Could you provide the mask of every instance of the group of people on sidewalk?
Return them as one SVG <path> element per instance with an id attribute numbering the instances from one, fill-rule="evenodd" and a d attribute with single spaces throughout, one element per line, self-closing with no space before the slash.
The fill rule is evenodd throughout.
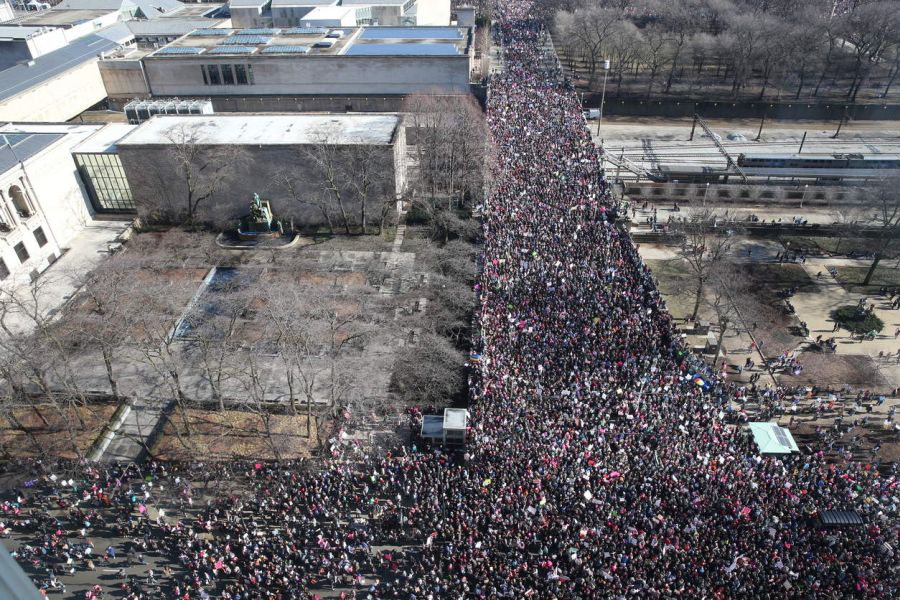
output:
<path id="1" fill-rule="evenodd" d="M 117 514 L 128 535 L 177 566 L 164 582 L 172 598 L 316 598 L 325 592 L 372 599 L 708 597 L 896 598 L 898 594 L 898 481 L 895 470 L 854 462 L 838 468 L 822 454 L 763 458 L 729 409 L 734 391 L 696 363 L 680 340 L 650 273 L 620 224 L 574 89 L 548 53 L 547 35 L 530 0 L 506 0 L 494 6 L 495 36 L 503 48 L 505 70 L 492 78 L 487 116 L 495 157 L 492 193 L 483 208 L 484 253 L 478 287 L 481 361 L 472 369 L 469 443 L 463 456 L 410 447 L 360 460 L 335 453 L 321 469 L 306 470 L 294 464 L 233 463 L 204 469 L 245 486 L 154 518 L 146 510 L 161 484 L 191 498 L 197 485 L 197 470 L 153 464 L 141 477 L 84 467 L 76 485 L 66 486 L 63 498 L 95 527 L 100 520 L 89 511 Z M 18 554 L 22 561 L 61 557 L 85 524 L 38 520 L 34 552 Z M 867 521 L 863 527 L 820 530 L 816 516 L 830 509 L 853 510 Z M 21 510 L 49 484 L 44 477 L 3 511 Z"/>

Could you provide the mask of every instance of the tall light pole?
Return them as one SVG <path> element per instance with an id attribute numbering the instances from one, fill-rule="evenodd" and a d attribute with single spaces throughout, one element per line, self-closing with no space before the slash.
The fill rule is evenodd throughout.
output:
<path id="1" fill-rule="evenodd" d="M 608 78 L 608 74 L 610 69 L 611 64 L 610 60 L 604 60 L 603 66 L 605 73 L 603 86 L 602 90 L 600 111 L 598 120 L 597 135 L 600 136 L 600 129 L 602 122 L 604 105 L 605 101 L 605 91 Z"/>

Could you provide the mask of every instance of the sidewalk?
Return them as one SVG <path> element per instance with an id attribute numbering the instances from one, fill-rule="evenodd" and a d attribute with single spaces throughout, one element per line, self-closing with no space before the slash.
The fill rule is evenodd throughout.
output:
<path id="1" fill-rule="evenodd" d="M 14 291 L 29 293 L 37 305 L 37 312 L 44 318 L 54 316 L 78 290 L 77 279 L 92 270 L 109 256 L 108 246 L 114 243 L 130 226 L 130 221 L 110 221 L 96 220 L 88 223 L 85 227 L 67 246 L 66 252 L 31 284 L 33 292 L 28 291 L 28 284 L 18 286 Z M 6 317 L 6 322 L 13 333 L 27 333 L 35 326 L 33 319 L 12 309 Z"/>

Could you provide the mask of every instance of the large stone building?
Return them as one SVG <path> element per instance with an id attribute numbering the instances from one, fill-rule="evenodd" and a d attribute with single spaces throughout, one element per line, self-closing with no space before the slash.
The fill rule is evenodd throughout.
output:
<path id="1" fill-rule="evenodd" d="M 72 155 L 72 149 L 104 131 L 104 126 L 97 124 L 41 124 L 19 123 L 0 126 L 0 279 L 5 283 L 34 279 L 60 256 L 70 241 L 94 217 L 94 211 L 87 199 L 87 193 Z"/>
<path id="2" fill-rule="evenodd" d="M 104 100 L 106 93 L 97 64 L 100 57 L 106 53 L 112 53 L 133 42 L 133 37 L 124 24 L 118 24 L 80 38 L 59 48 L 0 71 L 0 121 L 58 122 L 72 119 L 92 106 Z"/>
<path id="3" fill-rule="evenodd" d="M 355 26 L 371 25 L 386 26 L 450 26 L 450 0 L 231 0 L 230 7 L 233 27 L 242 28 L 259 28 L 307 26 L 322 20 L 327 13 L 333 20 L 338 13 L 343 21 L 338 25 Z"/>
<path id="4" fill-rule="evenodd" d="M 369 224 L 377 220 L 381 206 L 393 206 L 406 184 L 405 143 L 399 117 L 393 114 L 288 115 L 280 114 L 234 114 L 230 115 L 155 116 L 116 142 L 116 152 L 127 176 L 139 216 L 148 220 L 185 219 L 188 201 L 209 195 L 198 203 L 194 219 L 224 228 L 233 227 L 244 214 L 255 192 L 271 203 L 278 219 L 293 220 L 296 226 L 326 224 L 325 210 L 339 223 L 342 209 L 358 224 L 362 197 L 366 197 Z M 327 190 L 333 183 L 340 196 L 341 207 L 334 193 Z M 192 169 L 194 183 L 189 187 L 186 169 Z M 369 186 L 365 196 L 360 193 L 361 181 Z"/>
<path id="5" fill-rule="evenodd" d="M 70 120 L 106 99 L 106 89 L 98 67 L 99 58 L 128 55 L 135 45 L 153 50 L 198 28 L 230 25 L 223 4 L 183 4 L 175 0 L 66 0 L 55 8 L 18 16 L 0 27 L 0 121 L 56 122 Z"/>
<path id="6" fill-rule="evenodd" d="M 361 111 L 397 111 L 404 96 L 418 92 L 469 93 L 473 63 L 472 36 L 471 29 L 452 27 L 377 27 L 336 29 L 298 27 L 236 30 L 219 28 L 197 30 L 160 49 L 142 56 L 132 55 L 102 61 L 100 67 L 111 106 L 120 107 L 132 99 L 150 97 L 212 98 L 216 112 Z"/>

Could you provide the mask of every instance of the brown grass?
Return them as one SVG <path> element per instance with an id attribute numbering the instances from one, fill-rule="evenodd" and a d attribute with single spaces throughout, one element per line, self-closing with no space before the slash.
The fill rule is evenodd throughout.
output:
<path id="1" fill-rule="evenodd" d="M 799 358 L 804 370 L 799 376 L 779 374 L 779 382 L 784 385 L 793 386 L 801 385 L 838 388 L 845 384 L 858 388 L 876 391 L 887 391 L 890 385 L 881 374 L 874 359 L 865 355 L 841 355 L 840 348 L 837 354 L 814 352 L 803 352 Z"/>
<path id="2" fill-rule="evenodd" d="M 67 427 L 70 423 L 77 428 L 75 432 L 75 442 L 82 456 L 87 451 L 109 421 L 116 409 L 116 405 L 103 403 L 74 408 L 62 407 L 58 410 L 50 406 L 13 410 L 14 419 L 8 416 L 0 418 L 0 456 L 7 458 L 39 458 L 43 454 L 57 458 L 70 459 L 77 458 L 77 453 L 72 444 Z M 19 430 L 13 423 L 15 419 L 28 431 Z M 77 414 L 85 422 L 82 429 Z M 44 417 L 49 424 L 45 424 L 38 414 Z"/>
<path id="3" fill-rule="evenodd" d="M 170 416 L 164 426 L 162 434 L 153 451 L 154 456 L 163 460 L 190 460 L 202 457 L 207 460 L 251 459 L 266 460 L 276 459 L 272 446 L 266 438 L 264 424 L 258 415 L 248 412 L 231 410 L 221 411 L 187 410 L 190 434 L 186 434 L 180 413 L 176 412 Z M 307 423 L 305 415 L 272 415 L 271 419 L 274 443 L 277 447 L 282 459 L 309 458 L 317 445 L 315 414 L 311 420 L 311 436 L 306 437 Z M 332 427 L 330 423 L 319 432 L 323 442 L 331 435 Z M 181 432 L 181 440 L 177 434 Z"/>

